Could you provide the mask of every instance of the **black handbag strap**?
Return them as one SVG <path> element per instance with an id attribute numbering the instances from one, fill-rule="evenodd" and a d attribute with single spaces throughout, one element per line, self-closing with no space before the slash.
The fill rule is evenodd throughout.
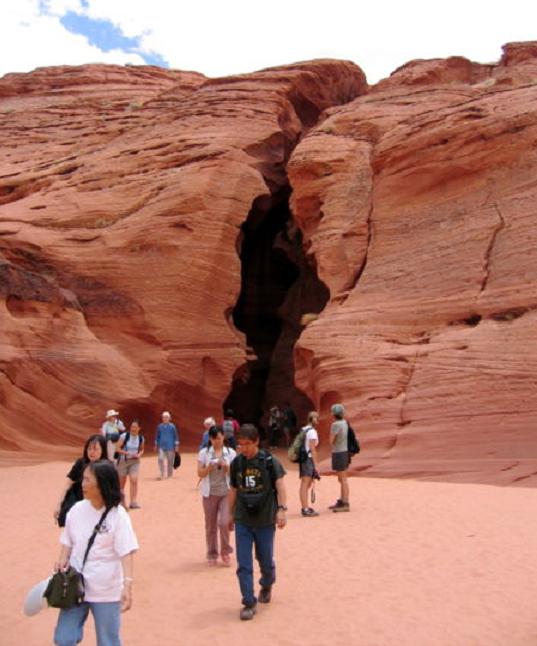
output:
<path id="1" fill-rule="evenodd" d="M 103 513 L 98 523 L 94 528 L 92 533 L 89 539 L 84 556 L 82 565 L 81 570 L 83 569 L 88 556 L 90 550 L 95 540 L 96 536 L 100 529 L 107 515 L 111 508 L 107 508 Z"/>

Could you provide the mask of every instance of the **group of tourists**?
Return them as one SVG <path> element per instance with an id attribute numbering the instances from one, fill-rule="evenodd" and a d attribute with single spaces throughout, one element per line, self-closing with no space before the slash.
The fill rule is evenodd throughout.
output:
<path id="1" fill-rule="evenodd" d="M 73 646 L 82 640 L 84 622 L 91 610 L 95 621 L 98 646 L 120 646 L 120 612 L 129 609 L 132 602 L 132 575 L 133 557 L 138 545 L 123 495 L 126 479 L 130 478 L 130 509 L 138 509 L 137 488 L 140 461 L 145 443 L 139 422 L 134 420 L 127 430 L 119 418 L 119 413 L 112 409 L 107 412 L 100 434 L 91 435 L 85 443 L 82 456 L 72 466 L 54 515 L 63 530 L 60 541 L 62 548 L 54 570 L 64 570 L 70 565 L 84 573 L 85 594 L 83 604 L 60 610 L 54 637 L 57 646 Z M 260 447 L 259 430 L 252 424 L 239 425 L 232 411 L 228 410 L 219 426 L 212 417 L 205 420 L 202 444 L 198 454 L 197 472 L 205 521 L 206 556 L 209 567 L 215 567 L 219 562 L 230 568 L 233 550 L 229 534 L 234 530 L 238 580 L 242 598 L 241 621 L 254 618 L 258 603 L 270 603 L 276 575 L 274 556 L 275 530 L 286 526 L 287 495 L 284 479 L 286 472 L 280 461 L 268 450 Z M 299 463 L 301 514 L 306 518 L 320 515 L 308 503 L 308 496 L 318 476 L 319 413 L 313 411 L 308 414 L 307 424 L 301 431 L 302 445 Z M 349 428 L 341 403 L 331 407 L 334 420 L 331 426 L 332 469 L 338 474 L 341 490 L 340 498 L 330 508 L 333 512 L 350 511 L 347 472 L 350 460 L 347 445 Z M 169 412 L 164 412 L 155 436 L 160 478 L 171 478 L 179 440 L 178 432 Z M 259 592 L 255 593 L 253 571 L 254 553 L 261 572 Z M 93 532 L 96 537 L 93 544 L 87 541 Z"/>

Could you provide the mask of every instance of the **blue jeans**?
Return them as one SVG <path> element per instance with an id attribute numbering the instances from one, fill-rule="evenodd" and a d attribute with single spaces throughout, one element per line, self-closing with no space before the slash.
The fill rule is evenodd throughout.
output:
<path id="1" fill-rule="evenodd" d="M 251 527 L 237 522 L 235 526 L 236 544 L 236 552 L 238 564 L 237 573 L 244 606 L 251 607 L 258 603 L 254 594 L 253 573 L 253 560 L 252 549 L 255 545 L 255 555 L 260 567 L 261 575 L 259 582 L 262 587 L 270 587 L 275 581 L 275 567 L 273 555 L 275 527 L 273 525 L 262 527 Z"/>
<path id="2" fill-rule="evenodd" d="M 97 646 L 122 646 L 119 634 L 120 624 L 120 602 L 85 602 L 78 606 L 60 610 L 59 616 L 54 635 L 54 643 L 58 646 L 75 646 L 83 639 L 83 627 L 90 610 L 93 614 L 97 639 Z"/>

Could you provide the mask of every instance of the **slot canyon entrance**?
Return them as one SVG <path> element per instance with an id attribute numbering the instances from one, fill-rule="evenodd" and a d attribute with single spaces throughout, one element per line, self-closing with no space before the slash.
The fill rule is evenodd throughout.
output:
<path id="1" fill-rule="evenodd" d="M 233 324 L 246 335 L 249 359 L 234 375 L 231 391 L 224 405 L 224 409 L 231 408 L 240 422 L 250 422 L 262 427 L 266 426 L 268 409 L 275 404 L 282 409 L 288 401 L 297 415 L 299 426 L 304 423 L 307 412 L 312 409 L 312 403 L 294 384 L 293 348 L 303 328 L 300 322 L 303 313 L 320 313 L 329 299 L 328 289 L 317 277 L 315 269 L 307 260 L 303 250 L 301 233 L 294 225 L 289 208 L 289 188 L 270 197 L 264 196 L 256 199 L 246 221 L 242 224 L 238 250 L 241 258 L 241 291 L 233 313 Z"/>

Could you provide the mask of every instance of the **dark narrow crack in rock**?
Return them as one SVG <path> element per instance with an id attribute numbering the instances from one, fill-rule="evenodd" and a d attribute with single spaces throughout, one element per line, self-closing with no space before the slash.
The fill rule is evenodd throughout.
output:
<path id="1" fill-rule="evenodd" d="M 511 484 L 512 484 L 537 476 L 537 470 L 526 475 L 520 476 L 515 478 L 511 480 Z"/>
<path id="2" fill-rule="evenodd" d="M 489 243 L 485 252 L 483 271 L 484 271 L 484 276 L 481 282 L 480 289 L 480 293 L 483 293 L 487 286 L 490 274 L 490 269 L 491 255 L 496 242 L 497 237 L 505 226 L 505 221 L 497 203 L 494 203 L 494 208 L 498 216 L 499 220 L 498 224 L 494 228 Z"/>

